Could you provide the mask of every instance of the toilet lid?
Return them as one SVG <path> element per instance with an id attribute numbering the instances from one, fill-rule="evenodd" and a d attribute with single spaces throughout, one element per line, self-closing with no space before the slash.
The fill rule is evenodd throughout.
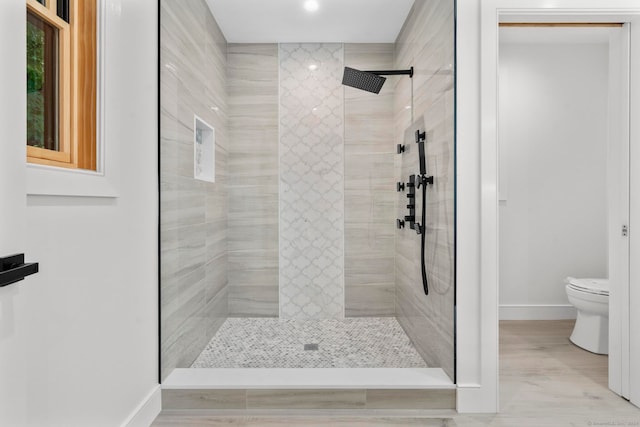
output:
<path id="1" fill-rule="evenodd" d="M 609 279 L 582 278 L 580 279 L 571 277 L 567 277 L 565 281 L 570 287 L 576 290 L 589 293 L 601 295 L 609 295 Z"/>

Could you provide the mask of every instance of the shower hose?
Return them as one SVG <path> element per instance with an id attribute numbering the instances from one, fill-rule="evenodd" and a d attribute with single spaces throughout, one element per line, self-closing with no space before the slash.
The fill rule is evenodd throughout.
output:
<path id="1" fill-rule="evenodd" d="M 426 268 L 425 256 L 426 236 L 426 197 L 427 179 L 425 175 L 421 175 L 422 195 L 422 209 L 421 224 L 419 225 L 419 229 L 421 236 L 421 267 L 422 273 L 423 287 L 425 295 L 429 295 L 428 282 Z"/>

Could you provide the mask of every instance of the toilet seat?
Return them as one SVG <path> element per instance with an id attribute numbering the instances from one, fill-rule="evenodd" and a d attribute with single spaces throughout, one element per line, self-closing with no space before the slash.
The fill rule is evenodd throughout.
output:
<path id="1" fill-rule="evenodd" d="M 609 279 L 601 279 L 587 278 L 579 279 L 572 277 L 568 277 L 565 281 L 568 287 L 576 291 L 581 292 L 597 295 L 608 296 L 609 294 Z"/>

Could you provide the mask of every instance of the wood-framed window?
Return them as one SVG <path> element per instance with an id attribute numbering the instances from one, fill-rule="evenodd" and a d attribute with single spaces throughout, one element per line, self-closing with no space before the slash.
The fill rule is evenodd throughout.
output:
<path id="1" fill-rule="evenodd" d="M 27 162 L 69 168 L 96 170 L 97 164 L 97 53 L 97 0 L 26 0 L 27 16 Z"/>

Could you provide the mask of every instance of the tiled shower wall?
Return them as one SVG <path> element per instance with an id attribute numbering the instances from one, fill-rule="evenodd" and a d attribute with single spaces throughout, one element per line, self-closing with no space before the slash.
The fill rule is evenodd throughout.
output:
<path id="1" fill-rule="evenodd" d="M 344 91 L 341 84 L 344 52 L 342 44 L 280 44 L 279 49 L 280 73 L 280 133 L 279 137 L 280 183 L 280 317 L 291 319 L 334 319 L 344 317 Z"/>
<path id="2" fill-rule="evenodd" d="M 227 317 L 227 136 L 226 64 L 227 44 L 204 0 L 172 0 L 161 2 L 161 167 L 161 355 L 161 372 L 163 380 L 175 368 L 189 367 Z M 193 140 L 194 114 L 214 127 L 216 139 L 216 171 L 215 184 L 193 179 Z"/>
<path id="3" fill-rule="evenodd" d="M 228 75 L 229 132 L 232 143 L 229 148 L 229 163 L 234 176 L 229 185 L 229 315 L 239 317 L 279 317 L 279 184 L 280 167 L 278 158 L 279 78 L 278 44 L 230 44 L 228 48 Z M 346 316 L 393 316 L 395 312 L 394 271 L 394 190 L 393 97 L 393 77 L 377 95 L 339 85 L 342 69 L 334 67 L 333 88 L 344 93 L 344 247 L 344 312 Z M 393 44 L 344 44 L 344 64 L 360 69 L 387 69 L 393 67 Z M 304 61 L 299 68 L 301 75 L 316 78 Z M 317 120 L 318 109 L 310 117 Z M 316 79 L 309 84 L 318 84 Z"/>
<path id="4" fill-rule="evenodd" d="M 395 157 L 394 134 L 394 78 L 390 77 L 378 95 L 345 86 L 345 304 L 346 316 L 395 316 L 394 247 L 395 203 L 394 161 Z M 393 68 L 394 44 L 345 44 L 345 65 L 362 70 L 385 70 Z"/>
<path id="5" fill-rule="evenodd" d="M 278 229 L 278 102 L 278 46 L 274 44 L 230 44 L 228 48 L 228 66 L 227 70 L 230 144 L 229 149 L 229 168 L 233 175 L 229 183 L 229 315 L 236 317 L 278 317 L 278 276 L 279 272 Z"/>
<path id="6" fill-rule="evenodd" d="M 414 133 L 417 129 L 427 132 L 427 173 L 434 176 L 434 185 L 428 187 L 426 257 L 430 291 L 428 297 L 423 294 L 420 260 L 420 236 L 408 228 L 396 231 L 396 314 L 399 321 L 429 366 L 442 367 L 453 379 L 454 365 L 454 264 L 455 259 L 454 212 L 454 78 L 453 73 L 454 51 L 454 0 L 417 0 L 396 43 L 395 67 L 400 68 L 416 67 L 413 82 L 409 79 L 398 79 L 396 87 L 395 109 L 396 113 L 396 141 L 405 143 L 408 151 L 397 157 L 397 179 L 408 181 L 408 176 L 419 172 L 417 148 Z M 398 218 L 407 213 L 405 193 L 401 192 L 398 196 Z M 416 216 L 421 215 L 421 193 L 417 197 Z M 410 88 L 413 83 L 413 105 Z"/>

